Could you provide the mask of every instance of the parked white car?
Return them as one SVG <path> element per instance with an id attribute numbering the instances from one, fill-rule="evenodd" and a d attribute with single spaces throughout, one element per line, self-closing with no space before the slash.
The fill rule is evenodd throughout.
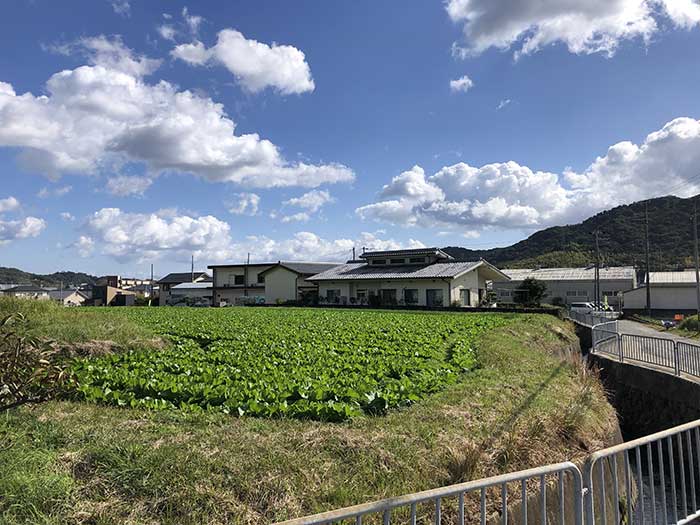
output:
<path id="1" fill-rule="evenodd" d="M 589 302 L 575 302 L 570 304 L 570 311 L 574 312 L 583 313 L 591 313 L 597 311 L 596 307 L 593 303 Z"/>

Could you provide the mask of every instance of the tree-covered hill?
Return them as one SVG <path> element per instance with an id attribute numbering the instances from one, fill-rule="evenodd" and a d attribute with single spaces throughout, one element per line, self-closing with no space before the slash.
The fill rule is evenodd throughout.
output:
<path id="1" fill-rule="evenodd" d="M 35 274 L 23 271 L 16 268 L 0 267 L 0 283 L 15 284 L 33 284 L 41 286 L 59 286 L 62 282 L 64 287 L 71 286 L 77 286 L 85 283 L 94 284 L 98 277 L 79 272 L 63 271 L 47 274 Z"/>
<path id="2" fill-rule="evenodd" d="M 444 250 L 460 260 L 472 260 L 481 257 L 501 267 L 551 267 L 584 266 L 594 263 L 595 258 L 595 230 L 599 228 L 601 256 L 604 265 L 627 265 L 644 266 L 644 230 L 645 202 L 648 207 L 651 270 L 671 270 L 692 266 L 693 245 L 692 228 L 693 200 L 698 197 L 685 199 L 669 196 L 617 207 L 600 213 L 578 224 L 552 227 L 536 232 L 526 239 L 508 247 L 480 250 L 473 250 L 457 247 L 448 247 Z"/>

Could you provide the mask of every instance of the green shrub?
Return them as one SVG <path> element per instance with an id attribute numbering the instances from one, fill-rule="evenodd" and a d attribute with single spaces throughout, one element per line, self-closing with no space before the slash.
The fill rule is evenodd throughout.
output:
<path id="1" fill-rule="evenodd" d="M 699 324 L 697 315 L 687 317 L 680 323 L 679 328 L 690 331 L 697 331 Z"/>
<path id="2" fill-rule="evenodd" d="M 43 401 L 53 397 L 71 381 L 71 374 L 67 371 L 66 364 L 57 351 L 48 343 L 26 334 L 26 317 L 19 312 L 0 319 L 0 410 L 30 402 Z"/>

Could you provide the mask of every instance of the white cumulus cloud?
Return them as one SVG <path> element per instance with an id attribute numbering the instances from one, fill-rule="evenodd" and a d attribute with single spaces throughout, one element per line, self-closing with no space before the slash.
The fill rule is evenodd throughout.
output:
<path id="1" fill-rule="evenodd" d="M 152 184 L 153 180 L 147 177 L 137 176 L 130 176 L 122 175 L 109 178 L 106 185 L 106 189 L 111 195 L 120 196 L 143 195 Z"/>
<path id="2" fill-rule="evenodd" d="M 316 212 L 321 209 L 324 205 L 334 202 L 335 200 L 327 190 L 313 190 L 298 197 L 292 198 L 283 202 L 283 205 L 299 207 L 307 210 L 312 213 Z"/>
<path id="3" fill-rule="evenodd" d="M 36 237 L 46 228 L 46 221 L 36 217 L 24 217 L 26 218 L 15 220 L 4 220 L 0 217 L 0 244 L 4 244 L 17 239 L 22 239 Z"/>
<path id="4" fill-rule="evenodd" d="M 471 89 L 474 84 L 472 80 L 466 75 L 465 75 L 457 79 L 449 81 L 450 90 L 454 93 L 461 92 L 465 93 Z"/>
<path id="5" fill-rule="evenodd" d="M 158 62 L 132 53 L 120 41 L 99 37 L 81 40 L 79 46 L 89 54 L 90 65 L 62 71 L 51 76 L 46 85 L 46 95 L 36 96 L 31 93 L 18 94 L 10 83 L 0 82 L 0 145 L 20 149 L 20 160 L 26 168 L 54 178 L 66 173 L 89 174 L 101 173 L 119 163 L 130 162 L 142 164 L 151 176 L 167 171 L 194 175 L 212 182 L 229 182 L 251 187 L 263 188 L 289 186 L 316 187 L 322 184 L 353 181 L 355 175 L 348 167 L 334 163 L 317 165 L 285 160 L 274 144 L 254 133 L 236 134 L 236 124 L 227 116 L 222 105 L 193 92 L 180 90 L 166 81 L 151 83 L 144 81 L 144 75 L 152 73 Z"/>
<path id="6" fill-rule="evenodd" d="M 20 206 L 19 200 L 12 196 L 8 197 L 0 200 L 0 213 L 17 210 Z"/>
<path id="7" fill-rule="evenodd" d="M 404 242 L 382 237 L 382 232 L 364 232 L 353 238 L 326 239 L 310 231 L 300 231 L 288 238 L 273 239 L 264 235 L 232 238 L 230 226 L 226 222 L 212 216 L 195 217 L 172 210 L 148 214 L 126 212 L 118 208 L 103 208 L 90 215 L 85 222 L 85 230 L 73 244 L 82 254 L 90 254 L 99 249 L 101 253 L 121 261 L 142 261 L 162 259 L 187 261 L 193 253 L 197 259 L 214 262 L 239 261 L 249 252 L 253 261 L 288 260 L 318 260 L 343 261 L 349 258 L 353 247 L 372 249 L 394 249 L 409 247 L 424 247 L 423 243 L 414 239 Z"/>
<path id="8" fill-rule="evenodd" d="M 224 29 L 218 33 L 217 44 L 208 48 L 201 42 L 197 40 L 191 43 L 178 45 L 171 52 L 172 56 L 193 65 L 220 64 L 227 68 L 244 88 L 254 94 L 270 87 L 285 95 L 313 91 L 315 87 L 310 68 L 302 51 L 290 45 L 267 44 L 246 38 L 242 33 L 233 29 Z"/>
<path id="9" fill-rule="evenodd" d="M 252 216 L 257 214 L 259 210 L 259 206 L 261 199 L 258 194 L 245 192 L 236 195 L 237 201 L 229 206 L 229 212 L 236 215 L 247 215 Z"/>
<path id="10" fill-rule="evenodd" d="M 533 53 L 550 44 L 563 43 L 571 53 L 602 53 L 608 55 L 613 55 L 622 40 L 640 39 L 647 43 L 659 29 L 660 22 L 667 21 L 673 26 L 688 29 L 700 23 L 700 7 L 695 0 L 592 0 L 578 1 L 556 0 L 448 0 L 445 4 L 447 12 L 453 21 L 463 24 L 466 46 L 453 46 L 454 53 L 462 57 L 481 53 L 490 48 L 505 49 L 516 48 L 516 55 Z"/>
<path id="11" fill-rule="evenodd" d="M 621 142 L 610 147 L 605 155 L 599 157 L 581 172 L 568 169 L 559 174 L 545 171 L 538 171 L 511 161 L 475 167 L 463 162 L 444 167 L 428 177 L 423 169 L 417 166 L 393 179 L 381 192 L 379 201 L 357 208 L 356 212 L 361 218 L 398 225 L 431 227 L 448 225 L 476 231 L 486 227 L 533 229 L 578 221 L 607 208 L 644 199 L 668 194 L 670 190 L 684 197 L 700 193 L 700 181 L 697 168 L 700 164 L 700 121 L 689 118 L 677 118 L 647 136 L 643 143 Z"/>

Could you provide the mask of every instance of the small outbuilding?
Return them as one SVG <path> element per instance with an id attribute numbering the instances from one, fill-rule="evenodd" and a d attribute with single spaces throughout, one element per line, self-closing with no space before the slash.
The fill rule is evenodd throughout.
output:
<path id="1" fill-rule="evenodd" d="M 696 279 L 694 270 L 679 271 L 650 272 L 650 303 L 652 314 L 662 316 L 666 315 L 695 313 L 697 308 Z M 639 313 L 646 311 L 646 282 L 640 286 L 624 293 L 624 312 Z"/>

